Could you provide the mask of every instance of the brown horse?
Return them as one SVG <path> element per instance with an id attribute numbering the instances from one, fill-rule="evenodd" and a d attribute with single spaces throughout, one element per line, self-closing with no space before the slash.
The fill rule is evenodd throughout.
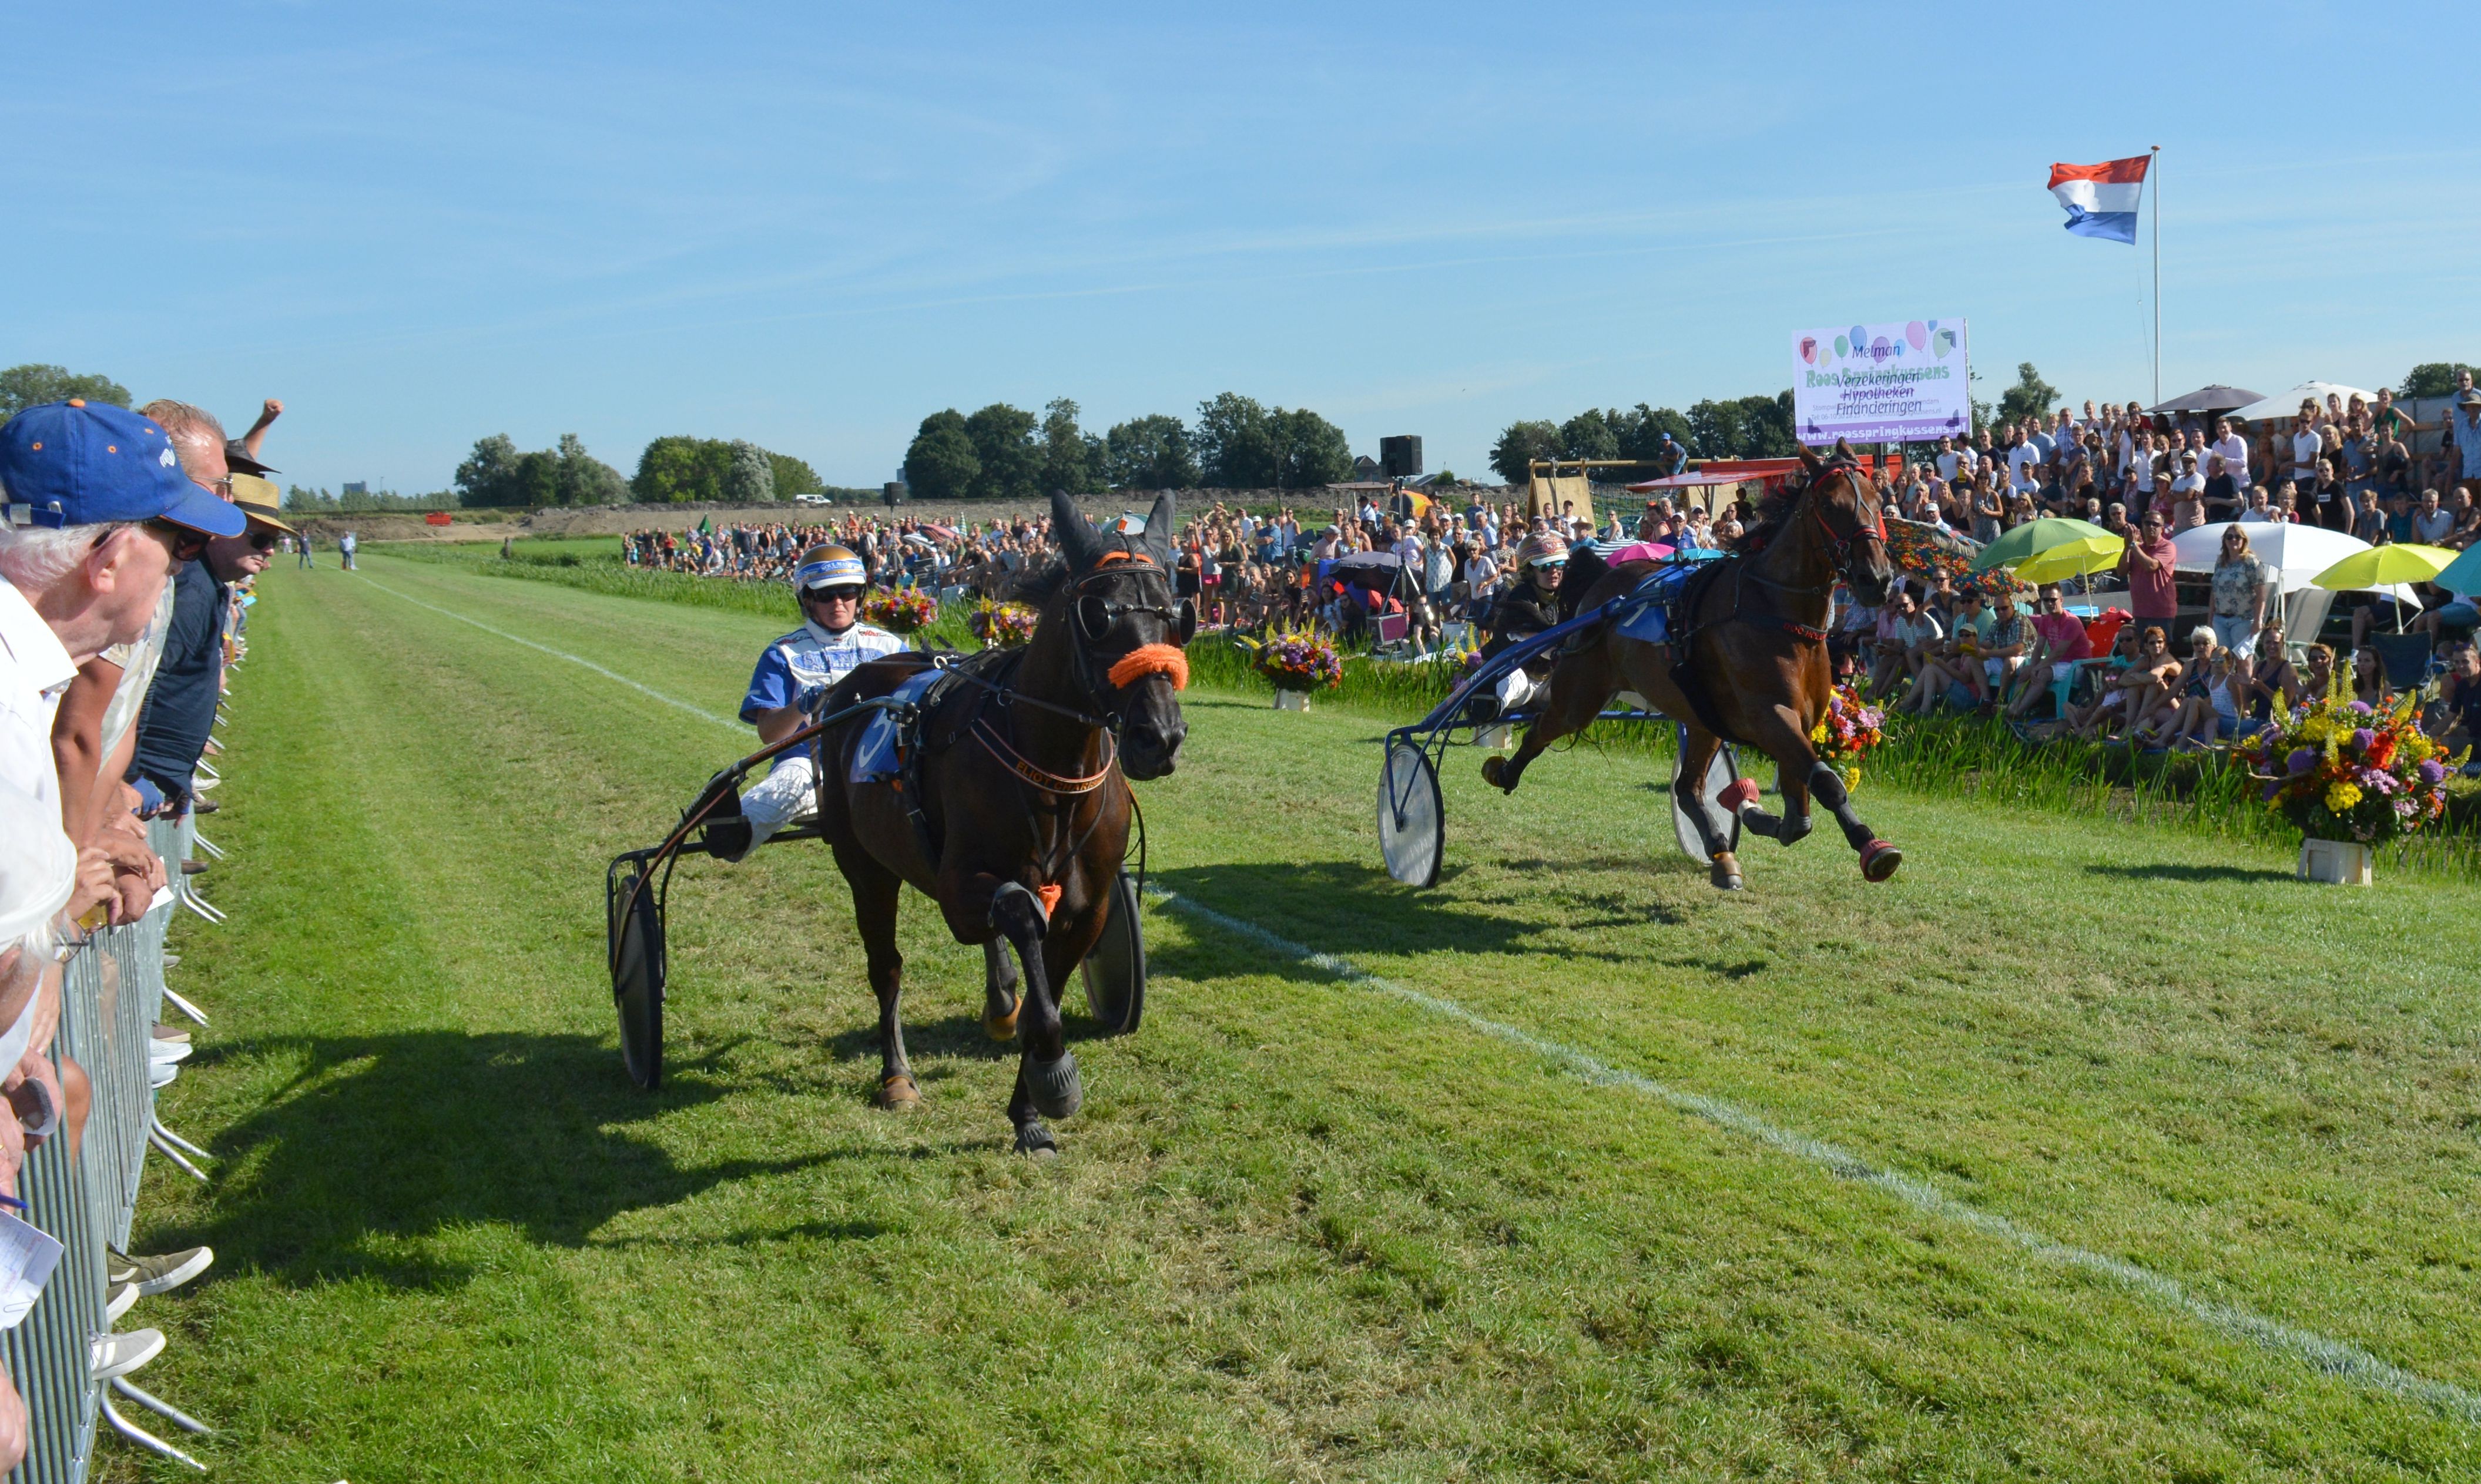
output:
<path id="1" fill-rule="evenodd" d="M 1830 459 L 1801 451 L 1808 473 L 1800 490 L 1772 498 L 1735 556 L 1706 564 L 1684 586 L 1669 616 L 1671 638 L 1659 644 L 1624 637 L 1613 624 L 1585 632 L 1557 659 L 1534 720 L 1516 754 L 1484 762 L 1484 778 L 1512 793 L 1527 766 L 1552 742 L 1587 726 L 1620 690 L 1632 690 L 1685 726 L 1687 735 L 1673 793 L 1706 844 L 1713 885 L 1735 891 L 1744 884 L 1730 844 L 1731 809 L 1752 829 L 1789 846 L 1811 832 L 1809 800 L 1814 794 L 1836 816 L 1870 881 L 1885 881 L 1901 863 L 1901 851 L 1878 838 L 1855 814 L 1841 776 L 1817 758 L 1810 740 L 1833 687 L 1825 641 L 1832 590 L 1840 575 L 1866 604 L 1883 602 L 1892 582 L 1877 487 L 1841 441 Z M 1779 819 L 1755 809 L 1755 783 L 1740 778 L 1716 801 L 1704 797 L 1709 766 L 1725 738 L 1763 750 L 1776 761 L 1786 815 Z M 1567 617 L 1632 591 L 1655 564 L 1632 561 L 1606 571 L 1580 557 L 1561 601 Z"/>
<path id="2" fill-rule="evenodd" d="M 822 742 L 821 822 L 851 894 L 881 1018 L 880 1106 L 902 1107 L 920 1102 L 898 1018 L 902 964 L 895 934 L 901 883 L 909 883 L 936 902 L 956 941 L 985 947 L 985 1028 L 998 1041 L 1021 1036 L 1020 1069 L 1008 1109 L 1020 1153 L 1051 1155 L 1058 1143 L 1040 1118 L 1072 1115 L 1083 1100 L 1076 1061 L 1065 1046 L 1058 994 L 1102 934 L 1126 846 L 1134 800 L 1127 783 L 1172 773 L 1186 732 L 1175 691 L 1187 682 L 1184 647 L 1195 627 L 1194 608 L 1175 601 L 1169 576 L 1174 499 L 1162 494 L 1141 534 L 1100 533 L 1061 495 L 1052 501 L 1061 556 L 1028 578 L 1024 593 L 1041 612 L 1030 643 L 968 669 L 920 719 L 917 822 L 902 784 L 850 781 L 864 725 L 845 722 Z M 893 690 L 928 662 L 905 655 L 860 667 L 828 697 L 827 712 Z M 1021 1002 L 1009 948 L 1023 966 Z"/>

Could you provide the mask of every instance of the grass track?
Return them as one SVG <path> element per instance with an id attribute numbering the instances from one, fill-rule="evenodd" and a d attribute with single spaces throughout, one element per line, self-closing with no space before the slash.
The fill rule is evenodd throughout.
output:
<path id="1" fill-rule="evenodd" d="M 1636 1097 L 1589 1086 L 1438 1019 L 1162 913 L 1148 920 L 1158 979 L 1144 1032 L 1084 1050 L 1090 1099 L 1056 1169 L 1031 1169 L 1003 1153 L 1009 1063 L 978 1035 L 979 959 L 907 906 L 908 1025 L 929 1105 L 916 1117 L 874 1113 L 871 1021 L 839 879 L 813 849 L 686 869 L 674 895 L 674 1081 L 646 1098 L 621 1079 L 600 974 L 602 862 L 654 837 L 736 742 L 727 730 L 401 599 L 446 607 L 728 716 L 770 620 L 366 557 L 364 573 L 275 571 L 264 583 L 214 835 L 235 857 L 206 879 L 233 926 L 185 932 L 179 980 L 217 1014 L 165 1115 L 223 1157 L 210 1190 L 153 1172 L 144 1239 L 216 1243 L 218 1280 L 138 1312 L 176 1336 L 147 1382 L 223 1428 L 207 1455 L 225 1478 L 469 1478 L 2459 1477 L 2481 1471 L 2470 1429 L 2424 1407 L 2359 1390 Z M 1385 881 L 1369 839 L 1376 722 L 1195 694 L 1184 769 L 1145 794 L 1160 878 L 1196 899 L 1619 1065 L 1760 1110 L 2042 1232 L 2174 1275 L 2205 1294 L 2362 1345 L 2424 1376 L 2476 1389 L 2474 933 L 2468 887 L 2393 880 L 2363 894 L 2299 887 L 2279 855 L 2187 836 L 1865 793 L 1865 813 L 1911 854 L 1895 886 L 1867 889 L 1834 835 L 1748 852 L 1753 891 L 1722 898 L 1674 850 L 1640 757 L 1550 758 L 1505 801 L 1451 759 L 1449 879 L 1424 896 Z"/>

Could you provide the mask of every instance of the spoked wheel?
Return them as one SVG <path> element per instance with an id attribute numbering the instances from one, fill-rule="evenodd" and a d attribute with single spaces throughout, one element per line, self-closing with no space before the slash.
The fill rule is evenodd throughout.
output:
<path id="1" fill-rule="evenodd" d="M 1670 799 L 1676 839 L 1681 849 L 1689 859 L 1702 865 L 1710 863 L 1710 855 L 1696 822 L 1680 803 L 1675 793 Z M 1710 800 L 1717 799 L 1737 779 L 1737 761 L 1733 748 L 1727 744 L 1718 749 L 1709 764 L 1703 795 Z M 1737 853 L 1742 827 L 1737 811 L 1727 811 L 1731 816 L 1725 850 Z M 1683 754 L 1676 752 L 1674 777 L 1677 782 Z M 1684 750 L 1685 728 L 1679 728 L 1679 734 Z"/>
<path id="2" fill-rule="evenodd" d="M 1383 858 L 1390 875 L 1399 882 L 1425 888 L 1437 884 L 1443 855 L 1443 803 L 1435 769 L 1423 747 L 1399 742 L 1391 743 L 1386 755 L 1377 802 L 1378 838 Z"/>
<path id="3" fill-rule="evenodd" d="M 1116 876 L 1109 894 L 1109 913 L 1101 935 L 1086 955 L 1082 970 L 1089 1013 L 1109 1035 L 1121 1035 L 1136 1031 L 1143 1012 L 1146 967 L 1137 892 L 1125 871 Z"/>
<path id="4" fill-rule="evenodd" d="M 665 931 L 655 885 L 650 882 L 640 891 L 639 873 L 630 871 L 614 877 L 608 888 L 608 946 L 624 1064 L 632 1080 L 642 1089 L 653 1090 L 661 1084 L 663 1055 L 663 1009 L 666 970 Z"/>

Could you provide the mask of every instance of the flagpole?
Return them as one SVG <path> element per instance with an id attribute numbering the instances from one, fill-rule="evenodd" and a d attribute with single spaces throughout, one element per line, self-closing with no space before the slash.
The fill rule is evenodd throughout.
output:
<path id="1" fill-rule="evenodd" d="M 2160 145 L 2150 146 L 2151 163 L 2148 173 L 2155 199 L 2153 219 L 2154 276 L 2154 402 L 2158 405 L 2161 400 L 2160 392 L 2161 308 L 2160 298 L 2159 228 L 2159 195 L 2158 165 Z"/>

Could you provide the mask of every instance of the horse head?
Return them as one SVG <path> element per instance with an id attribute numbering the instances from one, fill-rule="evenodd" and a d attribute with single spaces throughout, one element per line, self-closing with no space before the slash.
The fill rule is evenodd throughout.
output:
<path id="1" fill-rule="evenodd" d="M 1164 490 L 1140 529 L 1125 518 L 1099 529 L 1079 511 L 1064 491 L 1053 495 L 1053 525 L 1059 537 L 1066 570 L 1056 598 L 1068 621 L 1074 672 L 1088 703 L 1110 719 L 1117 732 L 1121 768 L 1131 779 L 1152 779 L 1172 773 L 1187 731 L 1176 693 L 1188 684 L 1185 645 L 1194 634 L 1197 618 L 1194 603 L 1176 600 L 1172 581 L 1175 500 Z"/>
<path id="2" fill-rule="evenodd" d="M 1876 482 L 1861 470 L 1858 456 L 1844 440 L 1839 439 L 1831 456 L 1822 458 L 1805 445 L 1798 453 L 1811 477 L 1805 497 L 1834 566 L 1863 604 L 1873 608 L 1885 602 L 1895 576 L 1887 553 L 1883 510 Z"/>

